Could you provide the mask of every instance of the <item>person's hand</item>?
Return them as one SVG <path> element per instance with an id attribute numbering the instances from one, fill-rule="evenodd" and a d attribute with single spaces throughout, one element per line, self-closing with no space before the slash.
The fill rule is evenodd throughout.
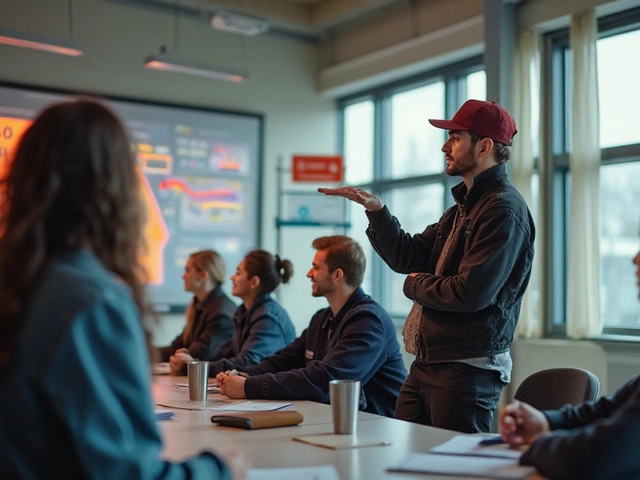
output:
<path id="1" fill-rule="evenodd" d="M 182 368 L 186 363 L 195 360 L 187 353 L 178 353 L 179 351 L 184 349 L 179 349 L 170 357 L 169 362 L 171 374 L 176 375 L 180 375 L 182 372 Z"/>
<path id="2" fill-rule="evenodd" d="M 249 465 L 245 455 L 243 452 L 233 452 L 220 455 L 225 462 L 229 468 L 231 472 L 233 480 L 246 480 L 247 472 Z"/>
<path id="3" fill-rule="evenodd" d="M 546 416 L 540 411 L 525 403 L 516 400 L 502 409 L 499 419 L 499 431 L 504 441 L 513 446 L 527 445 L 533 443 L 539 435 L 550 431 L 550 427 Z"/>
<path id="4" fill-rule="evenodd" d="M 220 387 L 222 395 L 226 395 L 230 398 L 237 399 L 242 399 L 247 398 L 245 393 L 244 386 L 246 379 L 244 376 L 238 375 L 231 375 L 219 374 L 217 377 Z M 221 375 L 225 375 L 222 378 Z"/>
<path id="5" fill-rule="evenodd" d="M 224 372 L 219 372 L 216 376 L 216 381 L 218 386 L 221 386 L 223 383 L 225 377 L 229 375 L 230 371 L 231 370 L 228 370 Z"/>
<path id="6" fill-rule="evenodd" d="M 363 190 L 352 187 L 339 187 L 337 188 L 318 188 L 317 191 L 329 196 L 339 196 L 347 199 L 364 206 L 366 210 L 374 212 L 381 210 L 384 206 L 384 204 L 380 198 Z"/>

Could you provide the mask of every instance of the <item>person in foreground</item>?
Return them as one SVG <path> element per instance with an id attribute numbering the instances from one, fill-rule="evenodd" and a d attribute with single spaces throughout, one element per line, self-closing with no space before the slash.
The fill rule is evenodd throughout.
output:
<path id="1" fill-rule="evenodd" d="M 225 294 L 221 287 L 225 280 L 226 274 L 226 269 L 224 261 L 218 253 L 212 250 L 205 250 L 191 254 L 186 263 L 183 278 L 185 291 L 193 292 L 194 296 L 187 310 L 186 316 L 187 320 L 185 328 L 174 340 L 170 345 L 158 349 L 162 361 L 169 361 L 170 357 L 178 350 L 189 354 L 197 358 L 209 358 L 218 346 L 229 341 L 232 337 L 234 332 L 234 324 L 232 318 L 237 305 Z"/>
<path id="2" fill-rule="evenodd" d="M 403 334 L 406 351 L 416 356 L 399 396 L 396 413 L 398 419 L 464 432 L 488 432 L 503 388 L 510 380 L 512 361 L 509 352 L 520 311 L 522 298 L 530 278 L 535 232 L 533 220 L 524 200 L 508 180 L 505 163 L 510 159 L 510 146 L 517 131 L 515 123 L 508 112 L 494 102 L 467 100 L 451 120 L 429 120 L 433 126 L 448 130 L 448 139 L 441 148 L 445 155 L 447 176 L 462 176 L 462 182 L 451 189 L 456 204 L 446 211 L 437 223 L 427 226 L 424 232 L 412 235 L 404 231 L 379 197 L 354 187 L 318 188 L 321 193 L 344 197 L 364 206 L 370 223 L 366 233 L 374 249 L 393 270 L 407 275 L 403 289 L 405 296 L 414 302 L 404 326 Z"/>
<path id="3" fill-rule="evenodd" d="M 639 376 L 624 385 L 612 395 L 603 397 L 594 402 L 587 402 L 577 406 L 566 405 L 559 410 L 542 412 L 523 402 L 515 401 L 504 408 L 500 415 L 499 429 L 503 439 L 513 446 L 530 445 L 529 449 L 521 456 L 520 464 L 533 466 L 542 474 L 554 479 L 582 479 L 625 480 L 640 477 L 640 380 Z M 633 260 L 637 268 L 638 286 L 640 287 L 640 251 Z"/>
<path id="4" fill-rule="evenodd" d="M 359 244 L 347 236 L 318 237 L 312 245 L 317 251 L 307 277 L 311 279 L 313 296 L 327 298 L 330 307 L 319 311 L 313 316 L 307 329 L 288 346 L 254 366 L 243 369 L 245 375 L 229 375 L 229 371 L 217 375 L 221 388 L 221 393 L 232 398 L 295 400 L 309 400 L 329 404 L 329 381 L 336 379 L 360 380 L 362 385 L 359 409 L 369 412 L 392 417 L 399 390 L 406 375 L 393 323 L 389 315 L 360 288 L 366 265 L 365 256 Z"/>
<path id="5" fill-rule="evenodd" d="M 200 358 L 210 360 L 209 372 L 212 377 L 221 370 L 240 369 L 256 364 L 265 357 L 274 353 L 295 340 L 295 328 L 287 312 L 270 294 L 282 283 L 288 283 L 293 273 L 293 266 L 289 260 L 285 260 L 264 250 L 253 250 L 240 262 L 235 273 L 231 278 L 233 295 L 242 299 L 243 303 L 234 314 L 235 332 L 231 340 L 219 346 L 212 355 Z M 195 359 L 187 351 L 179 350 L 170 359 L 171 372 L 175 374 L 186 374 L 186 363 Z"/>
<path id="6" fill-rule="evenodd" d="M 3 195 L 0 207 L 0 414 L 0 478 L 228 479 L 235 469 L 234 478 L 245 478 L 244 458 L 230 455 L 228 463 L 212 453 L 206 452 L 177 464 L 160 459 L 162 444 L 152 405 L 148 353 L 142 321 L 146 303 L 141 282 L 145 274 L 138 260 L 144 222 L 138 175 L 125 130 L 114 114 L 95 101 L 82 100 L 52 105 L 41 113 L 24 135 L 0 188 Z"/>

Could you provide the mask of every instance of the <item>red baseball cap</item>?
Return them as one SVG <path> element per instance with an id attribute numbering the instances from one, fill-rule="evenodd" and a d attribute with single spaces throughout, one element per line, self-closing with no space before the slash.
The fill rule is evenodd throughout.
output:
<path id="1" fill-rule="evenodd" d="M 482 136 L 491 138 L 495 141 L 508 145 L 512 145 L 512 138 L 517 132 L 515 121 L 508 112 L 495 102 L 490 102 L 471 99 L 466 101 L 455 114 L 452 120 L 439 120 L 429 119 L 429 122 L 435 127 L 448 130 L 470 130 Z"/>

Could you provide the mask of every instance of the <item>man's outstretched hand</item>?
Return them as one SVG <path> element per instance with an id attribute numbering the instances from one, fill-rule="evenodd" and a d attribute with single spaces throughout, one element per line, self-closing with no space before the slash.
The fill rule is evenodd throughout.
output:
<path id="1" fill-rule="evenodd" d="M 329 196 L 339 196 L 347 199 L 364 206 L 366 210 L 374 212 L 381 210 L 384 206 L 384 204 L 380 198 L 363 190 L 352 187 L 340 187 L 336 188 L 317 188 L 318 192 L 322 193 Z"/>

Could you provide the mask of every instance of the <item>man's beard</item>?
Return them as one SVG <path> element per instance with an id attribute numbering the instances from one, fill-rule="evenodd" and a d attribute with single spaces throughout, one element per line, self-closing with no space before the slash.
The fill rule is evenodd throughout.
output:
<path id="1" fill-rule="evenodd" d="M 459 176 L 464 174 L 474 169 L 477 165 L 477 161 L 474 156 L 474 149 L 475 145 L 471 144 L 467 152 L 453 161 L 451 163 L 446 169 L 446 173 L 450 176 Z"/>

